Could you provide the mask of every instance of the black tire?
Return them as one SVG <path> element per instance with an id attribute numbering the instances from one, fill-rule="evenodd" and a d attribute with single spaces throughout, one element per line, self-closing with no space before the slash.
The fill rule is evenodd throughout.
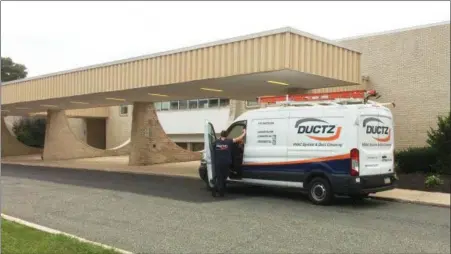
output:
<path id="1" fill-rule="evenodd" d="M 207 171 L 206 166 L 202 165 L 201 165 L 198 170 L 199 174 L 199 176 L 203 181 L 207 181 Z"/>
<path id="2" fill-rule="evenodd" d="M 327 179 L 321 177 L 317 177 L 308 183 L 308 195 L 311 202 L 316 205 L 329 205 L 332 203 L 334 195 L 331 187 Z"/>
<path id="3" fill-rule="evenodd" d="M 201 165 L 199 168 L 199 175 L 201 179 L 205 182 L 206 188 L 209 191 L 213 190 L 212 189 L 209 184 L 208 182 L 208 178 L 206 166 Z"/>

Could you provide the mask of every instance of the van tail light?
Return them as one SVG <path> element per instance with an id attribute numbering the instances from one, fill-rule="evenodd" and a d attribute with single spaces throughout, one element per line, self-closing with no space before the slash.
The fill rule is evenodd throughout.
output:
<path id="1" fill-rule="evenodd" d="M 350 175 L 353 176 L 359 176 L 359 150 L 355 148 L 350 151 L 351 163 Z"/>

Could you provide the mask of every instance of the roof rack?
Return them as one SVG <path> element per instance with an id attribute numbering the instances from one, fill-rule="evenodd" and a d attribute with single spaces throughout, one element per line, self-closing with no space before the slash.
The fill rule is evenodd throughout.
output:
<path id="1" fill-rule="evenodd" d="M 296 95 L 274 96 L 267 96 L 259 97 L 258 100 L 259 104 L 264 107 L 271 106 L 316 106 L 320 105 L 323 106 L 336 105 L 359 104 L 370 104 L 374 105 L 383 106 L 390 105 L 395 106 L 395 103 L 380 103 L 373 101 L 369 101 L 368 98 L 373 97 L 379 98 L 381 96 L 374 90 L 356 90 L 352 91 L 334 92 L 326 93 L 322 93 L 306 94 Z"/>

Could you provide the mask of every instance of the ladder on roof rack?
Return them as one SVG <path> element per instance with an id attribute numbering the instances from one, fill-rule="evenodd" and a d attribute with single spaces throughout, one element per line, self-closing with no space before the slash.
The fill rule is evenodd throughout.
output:
<path id="1" fill-rule="evenodd" d="M 261 106 L 310 106 L 321 105 L 325 106 L 330 105 L 357 104 L 368 104 L 384 106 L 389 105 L 395 106 L 395 103 L 380 103 L 372 101 L 368 101 L 368 97 L 380 97 L 375 90 L 355 90 L 351 91 L 335 92 L 326 93 L 304 94 L 296 95 L 274 96 L 266 96 L 258 97 L 258 101 Z"/>

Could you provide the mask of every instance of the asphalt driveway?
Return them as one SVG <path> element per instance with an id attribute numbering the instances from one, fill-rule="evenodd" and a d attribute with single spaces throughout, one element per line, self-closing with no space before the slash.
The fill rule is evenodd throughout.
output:
<path id="1" fill-rule="evenodd" d="M 450 209 L 370 200 L 360 203 L 354 203 L 347 199 L 340 199 L 335 206 L 328 207 L 314 206 L 298 193 L 273 189 L 242 187 L 233 187 L 225 199 L 214 199 L 206 190 L 202 181 L 190 178 L 115 173 L 87 170 L 36 167 L 2 164 L 2 212 L 6 214 L 93 240 L 138 253 L 370 253 L 450 253 Z"/>

